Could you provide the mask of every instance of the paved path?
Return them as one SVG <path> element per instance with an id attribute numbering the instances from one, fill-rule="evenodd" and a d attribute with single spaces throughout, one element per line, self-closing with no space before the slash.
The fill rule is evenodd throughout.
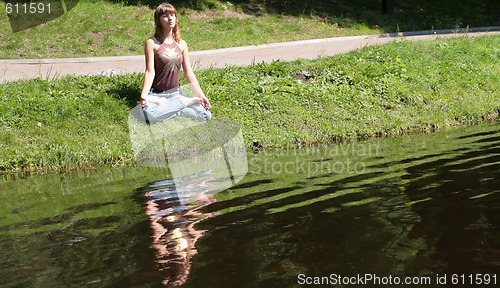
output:
<path id="1" fill-rule="evenodd" d="M 343 37 L 289 42 L 201 51 L 191 51 L 190 55 L 194 70 L 212 67 L 223 67 L 229 65 L 249 65 L 253 63 L 268 62 L 275 60 L 292 60 L 300 58 L 313 59 L 322 56 L 329 56 L 350 51 L 364 47 L 368 45 L 381 44 L 394 41 L 399 41 L 403 38 L 410 41 L 431 40 L 440 37 L 474 36 L 500 34 L 500 26 L 484 27 L 471 29 L 467 32 L 450 30 L 426 31 Z M 50 80 L 57 77 L 65 75 L 112 74 L 117 75 L 144 71 L 144 56 L 109 57 L 81 58 L 49 59 L 19 60 L 0 60 L 0 83 L 23 79 L 38 78 Z"/>

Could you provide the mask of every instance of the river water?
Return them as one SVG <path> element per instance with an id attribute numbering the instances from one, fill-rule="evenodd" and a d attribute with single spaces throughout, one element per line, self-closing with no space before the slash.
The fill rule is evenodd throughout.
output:
<path id="1" fill-rule="evenodd" d="M 43 175 L 0 180 L 0 287 L 159 287 L 180 285 L 184 287 L 303 287 L 309 284 L 328 284 L 332 287 L 386 287 L 390 286 L 441 287 L 462 284 L 466 287 L 479 282 L 496 288 L 500 280 L 500 124 L 492 123 L 432 133 L 371 140 L 297 150 L 280 150 L 248 155 L 248 173 L 237 185 L 214 195 L 202 192 L 211 184 L 208 175 L 193 175 L 188 188 L 195 197 L 190 201 L 181 198 L 175 183 L 164 168 L 106 168 L 84 172 Z"/>

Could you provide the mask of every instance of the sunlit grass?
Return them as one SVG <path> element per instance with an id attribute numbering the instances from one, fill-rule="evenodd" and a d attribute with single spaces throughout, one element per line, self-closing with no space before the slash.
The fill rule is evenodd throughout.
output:
<path id="1" fill-rule="evenodd" d="M 213 68 L 197 72 L 198 78 L 213 105 L 212 113 L 215 119 L 230 120 L 241 126 L 247 148 L 291 147 L 329 143 L 350 139 L 395 135 L 413 132 L 428 132 L 445 127 L 474 123 L 497 117 L 500 110 L 500 36 L 444 38 L 426 42 L 403 41 L 379 46 L 370 46 L 347 54 L 321 58 L 313 61 L 303 60 L 288 62 L 257 63 L 248 67 Z M 101 76 L 67 77 L 51 81 L 39 80 L 19 81 L 0 85 L 0 171 L 39 171 L 66 170 L 103 165 L 121 165 L 134 163 L 127 122 L 128 113 L 138 102 L 142 81 L 142 74 L 132 74 L 124 76 Z"/>

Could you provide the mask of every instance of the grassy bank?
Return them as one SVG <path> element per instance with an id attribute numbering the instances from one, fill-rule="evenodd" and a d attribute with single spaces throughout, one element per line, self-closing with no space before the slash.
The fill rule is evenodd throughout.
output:
<path id="1" fill-rule="evenodd" d="M 190 45 L 191 50 L 199 50 L 297 40 L 311 39 L 351 35 L 371 34 L 391 32 L 475 27 L 500 25 L 500 0 L 461 1 L 459 6 L 452 0 L 432 1 L 434 0 L 395 1 L 394 14 L 386 15 L 382 13 L 382 0 L 373 1 L 351 0 L 314 1 L 292 0 L 286 1 L 264 0 L 233 0 L 229 1 L 203 0 L 177 1 L 170 1 L 179 8 L 179 16 L 183 35 Z M 67 13 L 49 22 L 24 30 L 13 33 L 5 13 L 4 5 L 0 3 L 0 59 L 52 58 L 73 57 L 135 55 L 142 54 L 144 40 L 153 32 L 152 8 L 160 2 L 145 0 L 140 1 L 104 0 L 81 0 Z M 74 1 L 66 0 L 67 6 Z"/>
<path id="2" fill-rule="evenodd" d="M 325 143 L 347 139 L 406 133 L 412 131 L 427 131 L 438 128 L 476 122 L 490 118 L 500 110 L 500 36 L 473 37 L 439 39 L 427 42 L 413 42 L 405 41 L 379 46 L 370 46 L 347 54 L 310 61 L 279 62 L 255 64 L 249 67 L 228 67 L 224 69 L 210 69 L 198 72 L 198 77 L 205 91 L 212 101 L 214 118 L 232 120 L 241 126 L 247 146 L 278 147 Z M 143 75 L 107 76 L 67 77 L 48 82 L 41 80 L 21 81 L 0 85 L 0 172 L 29 170 L 62 170 L 106 164 L 111 165 L 133 163 L 133 155 L 127 129 L 127 117 L 130 109 L 137 104 Z"/>

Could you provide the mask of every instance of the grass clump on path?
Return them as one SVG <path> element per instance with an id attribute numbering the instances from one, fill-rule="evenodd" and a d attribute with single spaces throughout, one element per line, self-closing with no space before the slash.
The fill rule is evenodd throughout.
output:
<path id="1" fill-rule="evenodd" d="M 241 126 L 247 147 L 285 147 L 323 143 L 342 140 L 429 130 L 493 118 L 500 108 L 500 36 L 444 38 L 426 42 L 411 42 L 403 40 L 380 46 L 370 46 L 347 54 L 322 58 L 312 61 L 300 60 L 289 62 L 258 63 L 248 67 L 231 67 L 198 71 L 198 79 L 212 103 L 214 118 L 230 120 Z M 102 76 L 68 77 L 48 82 L 42 80 L 20 81 L 0 85 L 0 171 L 47 170 L 64 170 L 89 166 L 134 163 L 128 131 L 127 118 L 130 109 L 137 105 L 142 81 L 142 74 L 133 74 L 125 76 Z"/>

